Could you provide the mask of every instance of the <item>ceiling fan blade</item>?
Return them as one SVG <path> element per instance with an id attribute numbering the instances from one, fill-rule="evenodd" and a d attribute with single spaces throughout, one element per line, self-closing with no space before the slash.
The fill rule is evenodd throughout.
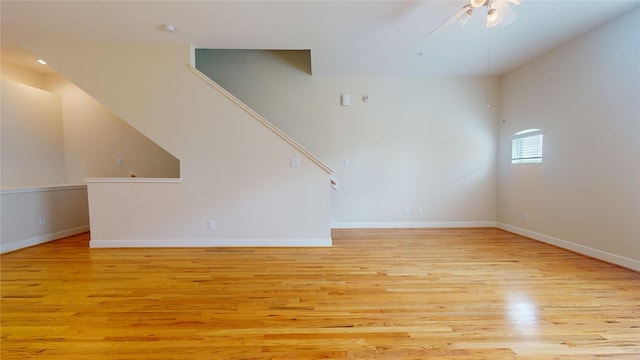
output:
<path id="1" fill-rule="evenodd" d="M 449 26 L 453 23 L 458 22 L 465 14 L 466 16 L 467 11 L 472 10 L 471 5 L 467 4 L 458 10 L 446 20 L 440 24 L 429 33 L 429 36 L 439 33 L 441 30 Z"/>
<path id="2" fill-rule="evenodd" d="M 502 26 L 506 26 L 515 21 L 518 17 L 516 13 L 512 9 L 509 4 L 507 0 L 497 0 L 493 2 L 492 7 L 501 15 L 503 19 L 500 25 Z"/>

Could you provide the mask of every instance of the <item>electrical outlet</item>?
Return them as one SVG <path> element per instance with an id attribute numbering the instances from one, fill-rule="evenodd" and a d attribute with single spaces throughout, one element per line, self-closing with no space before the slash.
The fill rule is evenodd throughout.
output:
<path id="1" fill-rule="evenodd" d="M 528 212 L 524 212 L 522 216 L 522 220 L 524 221 L 528 221 L 529 220 L 529 216 Z"/>
<path id="2" fill-rule="evenodd" d="M 208 220 L 207 223 L 207 228 L 210 229 L 214 229 L 215 227 L 214 221 L 212 220 Z"/>
<path id="3" fill-rule="evenodd" d="M 39 226 L 43 226 L 47 224 L 47 218 L 45 217 L 40 217 L 38 220 L 38 222 Z"/>
<path id="4" fill-rule="evenodd" d="M 418 209 L 417 207 L 417 214 L 422 215 L 423 213 L 423 208 L 419 207 Z"/>
<path id="5" fill-rule="evenodd" d="M 410 213 L 410 208 L 406 207 L 408 208 L 404 208 L 404 215 L 409 215 Z"/>

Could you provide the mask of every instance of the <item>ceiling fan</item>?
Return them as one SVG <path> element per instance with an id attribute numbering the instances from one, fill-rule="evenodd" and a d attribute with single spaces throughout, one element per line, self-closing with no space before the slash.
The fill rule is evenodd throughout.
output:
<path id="1" fill-rule="evenodd" d="M 479 11 L 483 7 L 487 7 L 487 19 L 486 26 L 490 28 L 500 24 L 504 27 L 517 19 L 517 15 L 511 8 L 509 4 L 519 5 L 522 0 L 469 0 L 467 4 L 466 4 L 446 20 L 435 28 L 429 35 L 436 33 L 455 22 L 460 23 L 463 27 L 469 20 L 475 11 Z"/>

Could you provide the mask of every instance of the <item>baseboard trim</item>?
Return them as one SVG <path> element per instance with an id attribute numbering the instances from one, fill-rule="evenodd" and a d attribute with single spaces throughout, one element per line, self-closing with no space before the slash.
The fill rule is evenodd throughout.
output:
<path id="1" fill-rule="evenodd" d="M 611 253 L 575 243 L 565 240 L 542 234 L 525 229 L 503 223 L 498 222 L 496 226 L 497 228 L 523 236 L 575 252 L 584 255 L 620 266 L 636 271 L 640 271 L 640 261 L 635 260 Z"/>
<path id="2" fill-rule="evenodd" d="M 332 238 L 318 238 L 316 239 L 169 239 L 147 240 L 91 240 L 89 244 L 90 248 L 172 248 L 197 247 L 332 247 Z"/>
<path id="3" fill-rule="evenodd" d="M 458 221 L 436 222 L 342 222 L 332 221 L 332 228 L 337 229 L 353 229 L 382 228 L 466 228 L 489 227 L 496 227 L 496 221 Z"/>
<path id="4" fill-rule="evenodd" d="M 14 251 L 33 246 L 38 245 L 52 241 L 86 232 L 90 230 L 90 226 L 88 225 L 78 227 L 69 229 L 57 232 L 34 237 L 27 239 L 21 240 L 4 245 L 0 246 L 0 253 L 4 254 L 5 253 Z"/>

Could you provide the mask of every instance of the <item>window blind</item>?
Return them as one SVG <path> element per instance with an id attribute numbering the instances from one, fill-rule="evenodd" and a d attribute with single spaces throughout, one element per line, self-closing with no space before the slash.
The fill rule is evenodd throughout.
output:
<path id="1" fill-rule="evenodd" d="M 542 163 L 542 155 L 543 135 L 541 131 L 537 129 L 529 129 L 516 134 L 512 140 L 512 163 Z"/>

